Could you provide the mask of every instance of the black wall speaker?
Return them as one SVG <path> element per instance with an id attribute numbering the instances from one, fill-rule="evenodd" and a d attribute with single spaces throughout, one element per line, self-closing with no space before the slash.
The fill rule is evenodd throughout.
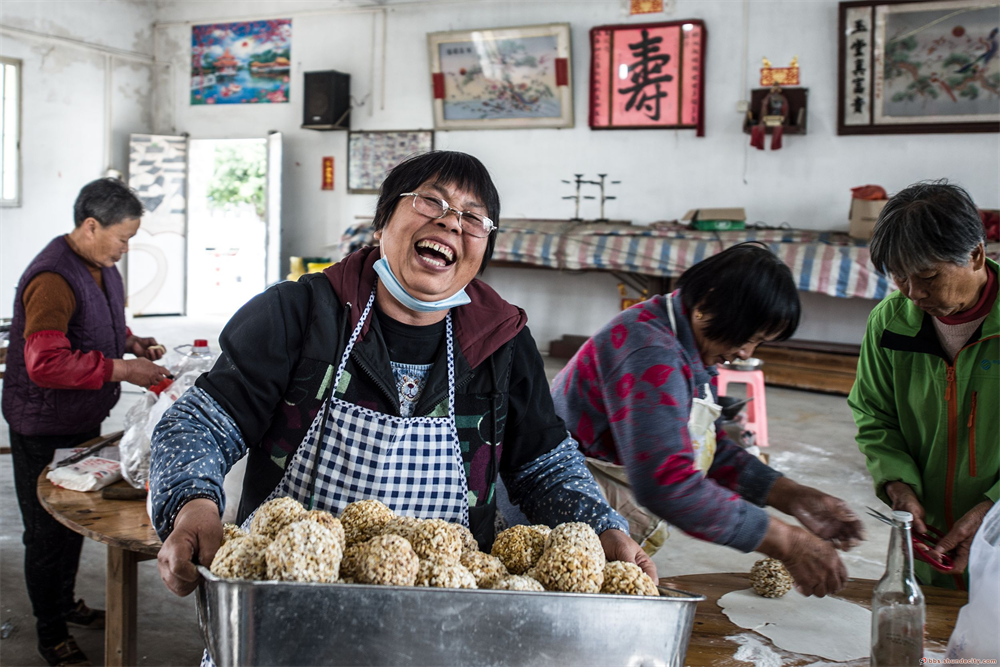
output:
<path id="1" fill-rule="evenodd" d="M 304 104 L 302 128 L 321 130 L 350 130 L 350 75 L 333 70 L 309 72 L 304 73 Z"/>

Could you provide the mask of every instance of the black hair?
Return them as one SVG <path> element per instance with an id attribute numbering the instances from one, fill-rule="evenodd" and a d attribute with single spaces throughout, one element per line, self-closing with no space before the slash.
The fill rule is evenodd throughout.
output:
<path id="1" fill-rule="evenodd" d="M 881 274 L 892 274 L 904 278 L 927 269 L 939 262 L 947 262 L 962 266 L 968 265 L 972 251 L 986 239 L 985 230 L 977 209 L 970 196 L 963 188 L 941 180 L 913 184 L 890 198 L 879 215 L 870 243 L 870 261 Z"/>
<path id="2" fill-rule="evenodd" d="M 801 309 L 797 291 L 791 271 L 769 248 L 758 242 L 746 242 L 731 247 L 696 264 L 684 272 L 677 281 L 685 309 L 690 313 L 697 309 L 709 318 L 704 331 L 705 336 L 714 341 L 741 347 L 759 333 L 769 336 L 776 336 L 775 340 L 786 340 L 794 334 L 799 322 Z"/>
<path id="3" fill-rule="evenodd" d="M 79 227 L 87 218 L 95 218 L 103 227 L 109 227 L 120 223 L 127 219 L 141 218 L 144 212 L 143 204 L 134 191 L 119 179 L 111 178 L 101 178 L 88 183 L 80 191 L 74 205 L 74 226 Z"/>
<path id="4" fill-rule="evenodd" d="M 470 192 L 478 198 L 487 210 L 487 216 L 499 226 L 500 206 L 499 195 L 487 169 L 478 159 L 465 153 L 450 151 L 433 151 L 408 158 L 393 168 L 382 183 L 372 226 L 377 231 L 383 229 L 388 223 L 403 193 L 412 192 L 425 182 L 434 179 L 440 184 L 456 187 Z M 498 230 L 494 230 L 488 236 L 486 250 L 478 273 L 483 274 L 493 253 Z"/>

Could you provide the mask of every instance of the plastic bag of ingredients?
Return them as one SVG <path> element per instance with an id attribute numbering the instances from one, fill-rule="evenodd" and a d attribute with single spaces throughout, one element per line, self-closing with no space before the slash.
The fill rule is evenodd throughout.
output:
<path id="1" fill-rule="evenodd" d="M 1000 503 L 995 503 L 984 519 L 972 543 L 969 564 L 969 601 L 960 611 L 955 627 L 948 644 L 946 657 L 950 660 L 968 658 L 1000 660 L 1000 635 L 996 632 L 1000 625 L 1000 547 Z"/>
<path id="2" fill-rule="evenodd" d="M 145 487 L 149 477 L 150 453 L 151 438 L 156 425 L 169 407 L 194 384 L 197 377 L 211 368 L 217 355 L 210 350 L 206 341 L 199 339 L 192 345 L 178 346 L 164 356 L 163 363 L 175 375 L 172 381 L 168 380 L 145 392 L 140 400 L 130 408 L 125 417 L 124 433 L 119 445 L 122 477 L 132 486 L 140 489 Z"/>
<path id="3" fill-rule="evenodd" d="M 47 473 L 47 477 L 53 485 L 77 491 L 86 492 L 98 490 L 121 479 L 121 464 L 117 461 L 94 456 L 90 456 L 75 463 L 54 469 Z"/>

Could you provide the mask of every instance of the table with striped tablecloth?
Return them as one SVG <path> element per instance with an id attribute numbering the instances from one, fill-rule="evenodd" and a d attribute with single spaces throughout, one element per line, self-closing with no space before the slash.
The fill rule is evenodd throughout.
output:
<path id="1" fill-rule="evenodd" d="M 880 299 L 896 288 L 892 281 L 876 272 L 871 262 L 867 242 L 850 238 L 846 233 L 783 229 L 753 229 L 725 232 L 696 231 L 673 223 L 656 223 L 650 226 L 520 219 L 500 221 L 493 260 L 563 270 L 600 270 L 633 273 L 661 277 L 676 277 L 701 260 L 741 242 L 758 241 L 765 243 L 789 266 L 800 290 L 825 294 L 835 297 Z M 341 249 L 344 254 L 372 242 L 370 220 L 350 226 L 342 238 Z M 987 245 L 987 254 L 994 259 L 1000 258 L 1000 242 Z"/>

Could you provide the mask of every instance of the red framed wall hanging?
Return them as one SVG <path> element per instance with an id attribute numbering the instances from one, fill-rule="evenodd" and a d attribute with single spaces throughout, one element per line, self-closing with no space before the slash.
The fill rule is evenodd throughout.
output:
<path id="1" fill-rule="evenodd" d="M 694 129 L 699 137 L 704 135 L 704 79 L 707 32 L 703 21 L 694 19 L 671 22 L 598 26 L 590 30 L 591 58 L 589 126 L 593 129 Z"/>

